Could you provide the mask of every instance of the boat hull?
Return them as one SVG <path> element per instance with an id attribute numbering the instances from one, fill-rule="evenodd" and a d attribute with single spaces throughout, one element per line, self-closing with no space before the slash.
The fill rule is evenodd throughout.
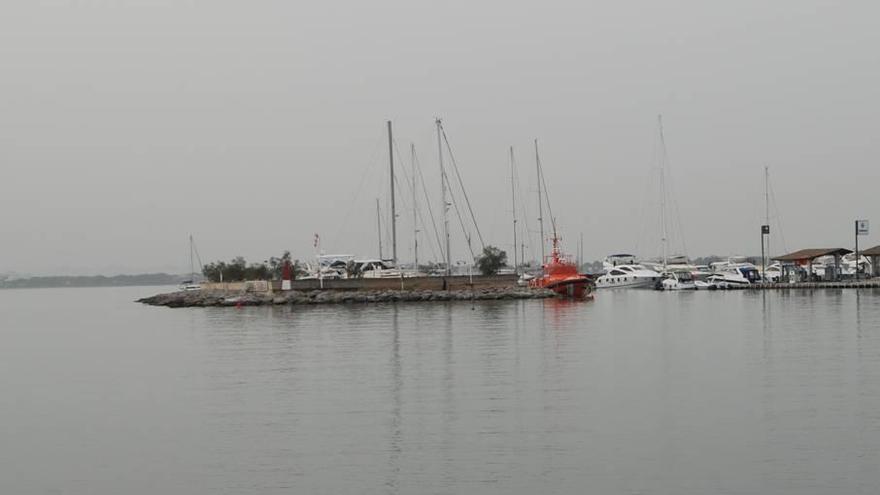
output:
<path id="1" fill-rule="evenodd" d="M 542 286 L 553 291 L 559 296 L 574 299 L 584 299 L 592 296 L 592 285 L 589 279 L 585 278 L 579 278 L 575 279 L 571 279 L 555 281 L 550 281 Z"/>
<path id="2" fill-rule="evenodd" d="M 628 281 L 622 281 L 620 282 L 614 281 L 600 277 L 596 283 L 596 289 L 619 289 L 642 288 L 653 288 L 656 283 L 657 279 L 652 277 L 643 277 L 645 278 L 638 277 L 634 278 L 630 277 Z"/>

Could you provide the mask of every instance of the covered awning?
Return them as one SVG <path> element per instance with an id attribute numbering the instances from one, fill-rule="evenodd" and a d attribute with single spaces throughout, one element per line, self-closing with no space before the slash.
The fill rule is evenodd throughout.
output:
<path id="1" fill-rule="evenodd" d="M 880 256 L 880 245 L 872 247 L 866 250 L 860 250 L 860 255 L 863 255 L 869 257 L 876 256 Z"/>
<path id="2" fill-rule="evenodd" d="M 872 276 L 880 276 L 880 245 L 879 245 L 860 252 L 860 254 L 867 257 L 871 259 L 872 267 Z"/>
<path id="3" fill-rule="evenodd" d="M 820 257 L 827 256 L 841 256 L 852 253 L 854 251 L 844 248 L 820 248 L 816 249 L 804 249 L 780 256 L 771 258 L 776 261 L 787 262 L 808 262 Z"/>

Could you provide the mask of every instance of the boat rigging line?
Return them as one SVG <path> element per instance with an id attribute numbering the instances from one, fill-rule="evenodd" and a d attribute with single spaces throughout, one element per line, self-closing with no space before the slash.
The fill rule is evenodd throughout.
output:
<path id="1" fill-rule="evenodd" d="M 430 204 L 430 200 L 421 170 L 421 165 L 416 152 L 414 143 L 410 143 L 410 157 L 412 172 L 411 178 L 406 168 L 401 168 L 404 178 L 404 184 L 409 187 L 412 199 L 412 208 L 414 212 L 414 258 L 417 263 L 417 241 L 418 233 L 423 232 L 417 228 L 419 224 L 427 226 L 422 210 L 418 208 L 418 185 L 421 184 L 436 240 L 438 246 L 441 246 L 439 234 Z M 395 138 L 394 145 L 399 163 L 404 163 L 397 140 Z M 435 261 L 438 259 L 434 244 L 429 242 L 428 245 Z M 405 209 L 408 206 L 405 201 L 401 201 Z M 395 178 L 399 187 L 401 187 L 401 182 Z"/>
<path id="2" fill-rule="evenodd" d="M 546 204 L 548 213 L 550 215 L 551 225 L 555 237 L 557 234 L 556 218 L 553 214 L 549 199 L 549 193 L 546 184 L 546 180 L 543 171 L 542 163 L 538 151 L 538 142 L 535 138 L 536 157 L 536 161 L 538 168 L 539 182 L 539 188 L 543 188 L 544 194 L 544 200 Z"/>
<path id="3" fill-rule="evenodd" d="M 442 244 L 438 227 L 437 226 L 430 199 L 425 182 L 420 161 L 414 147 L 413 147 L 415 170 L 417 172 L 420 184 L 423 192 L 428 213 L 437 245 L 442 257 L 444 257 Z M 437 254 L 434 250 L 434 245 L 429 242 L 435 261 L 437 260 Z M 420 209 L 419 214 L 422 224 L 422 225 L 426 225 Z"/>
<path id="4" fill-rule="evenodd" d="M 537 177 L 539 212 L 538 220 L 541 239 L 541 258 L 539 266 L 544 263 L 546 256 L 545 248 L 546 244 L 544 229 L 543 207 L 546 203 L 548 213 L 550 216 L 553 238 L 557 240 L 557 232 L 556 219 L 552 212 L 549 200 L 549 193 L 543 171 L 542 163 L 539 154 L 538 139 L 534 139 Z"/>
<path id="5" fill-rule="evenodd" d="M 194 269 L 194 257 L 198 262 L 199 268 L 199 272 L 201 275 L 204 271 L 203 265 L 198 251 L 193 238 L 192 233 L 189 236 L 190 257 L 191 273 L 191 279 L 194 279 L 195 272 Z"/>
<path id="6" fill-rule="evenodd" d="M 778 230 L 783 252 L 788 252 L 788 251 L 782 227 L 782 219 L 778 207 L 772 181 L 770 181 L 769 174 L 769 169 L 766 176 L 767 184 L 769 191 L 770 204 L 772 208 L 771 212 L 775 215 L 767 218 L 775 218 Z M 769 245 L 768 247 L 768 257 L 769 255 Z"/>
<path id="7" fill-rule="evenodd" d="M 521 209 L 521 216 L 524 220 L 521 223 L 520 230 L 521 236 L 520 247 L 521 263 L 525 266 L 525 255 L 526 241 L 527 239 L 529 253 L 535 253 L 533 241 L 533 235 L 537 232 L 528 228 L 528 223 L 526 219 L 530 218 L 527 202 L 521 199 L 528 197 L 523 193 L 522 182 L 518 171 L 518 167 L 514 166 L 514 171 L 515 179 L 520 200 L 519 205 Z"/>
<path id="8" fill-rule="evenodd" d="M 385 132 L 383 131 L 374 142 L 373 151 L 369 160 L 364 168 L 354 195 L 349 203 L 344 216 L 336 232 L 333 237 L 337 242 L 342 237 L 342 233 L 349 230 L 348 227 L 351 216 L 354 211 L 355 207 L 358 202 L 367 178 L 373 171 L 374 167 L 378 164 L 378 160 L 381 150 Z"/>
<path id="9" fill-rule="evenodd" d="M 453 153 L 446 133 L 441 121 L 440 127 L 453 167 L 460 189 L 465 200 L 468 211 L 481 245 L 481 249 L 485 249 L 485 243 L 478 225 L 468 196 L 463 182 Z"/>

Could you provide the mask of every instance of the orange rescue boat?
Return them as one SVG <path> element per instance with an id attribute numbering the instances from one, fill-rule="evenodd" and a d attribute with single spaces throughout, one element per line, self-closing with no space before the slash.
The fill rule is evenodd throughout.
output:
<path id="1" fill-rule="evenodd" d="M 543 265 L 543 276 L 530 281 L 530 286 L 534 287 L 551 289 L 561 296 L 574 299 L 583 299 L 592 298 L 593 281 L 591 277 L 580 273 L 576 264 L 567 256 L 562 254 L 559 247 L 559 239 L 554 236 L 551 254 Z"/>

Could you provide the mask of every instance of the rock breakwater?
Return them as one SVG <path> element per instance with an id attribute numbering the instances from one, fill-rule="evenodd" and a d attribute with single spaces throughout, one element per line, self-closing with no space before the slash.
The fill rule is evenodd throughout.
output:
<path id="1" fill-rule="evenodd" d="M 444 291 L 424 290 L 338 291 L 322 290 L 232 294 L 220 291 L 181 291 L 156 295 L 140 299 L 136 301 L 144 304 L 176 308 L 184 307 L 249 306 L 272 305 L 353 304 L 395 302 L 410 302 L 492 300 L 540 299 L 553 297 L 557 295 L 549 289 L 515 288 L 500 288 Z"/>

